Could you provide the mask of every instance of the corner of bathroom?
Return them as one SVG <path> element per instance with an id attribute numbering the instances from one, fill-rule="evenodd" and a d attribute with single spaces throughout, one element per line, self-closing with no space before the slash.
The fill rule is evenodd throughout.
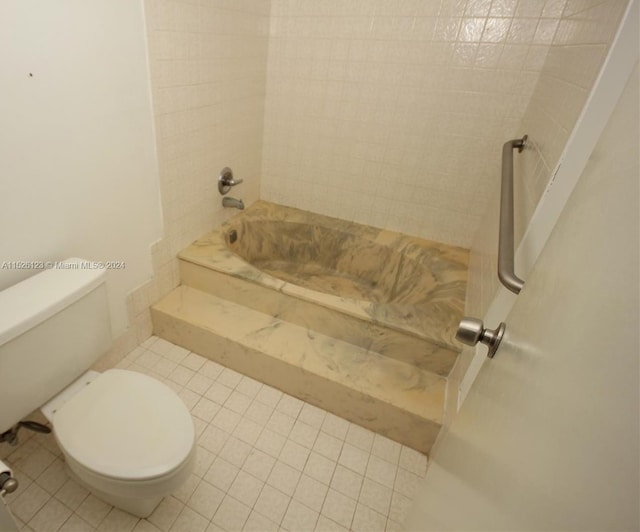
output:
<path id="1" fill-rule="evenodd" d="M 524 151 L 514 154 L 515 221 L 513 240 L 518 248 L 554 176 L 631 1 L 596 2 L 561 0 L 99 0 L 90 3 L 11 0 L 0 5 L 0 169 L 0 410 L 0 530 L 54 531 L 91 530 L 199 532 L 218 530 L 402 531 L 431 455 L 457 414 L 477 351 L 455 339 L 462 315 L 486 316 L 500 291 L 497 271 L 501 152 L 504 142 L 529 135 Z M 14 524 L 4 524 L 5 502 Z"/>

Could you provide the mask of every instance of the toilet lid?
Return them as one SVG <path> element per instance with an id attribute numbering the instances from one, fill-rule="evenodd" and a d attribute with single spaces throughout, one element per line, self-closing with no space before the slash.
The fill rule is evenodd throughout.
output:
<path id="1" fill-rule="evenodd" d="M 105 372 L 79 392 L 53 414 L 54 429 L 60 446 L 74 459 L 86 468 L 96 473 L 113 478 L 132 480 L 148 479 L 164 475 L 181 465 L 190 454 L 195 442 L 194 425 L 189 411 L 174 391 L 154 378 L 133 371 L 114 369 Z"/>

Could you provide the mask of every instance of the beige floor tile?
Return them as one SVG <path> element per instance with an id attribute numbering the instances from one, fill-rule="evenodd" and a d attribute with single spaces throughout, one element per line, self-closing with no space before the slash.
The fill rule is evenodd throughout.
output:
<path id="1" fill-rule="evenodd" d="M 284 517 L 282 523 L 282 527 L 287 530 L 294 532 L 310 532 L 314 530 L 319 516 L 318 512 L 311 509 L 295 500 L 292 500 Z"/>
<path id="2" fill-rule="evenodd" d="M 67 507 L 56 499 L 51 498 L 36 514 L 28 523 L 31 528 L 36 532 L 56 532 L 72 514 L 72 510 Z"/>
<path id="3" fill-rule="evenodd" d="M 130 532 L 137 524 L 140 519 L 128 513 L 113 507 L 98 527 L 98 532 Z"/>
<path id="4" fill-rule="evenodd" d="M 190 508 L 185 506 L 170 529 L 171 532 L 204 532 L 207 528 L 209 521 L 205 518 Z"/>
<path id="5" fill-rule="evenodd" d="M 277 532 L 279 529 L 279 525 L 277 524 L 255 511 L 252 511 L 244 526 L 242 530 L 246 532 Z"/>
<path id="6" fill-rule="evenodd" d="M 264 482 L 244 471 L 240 471 L 229 490 L 228 494 L 235 499 L 250 507 L 253 507 L 258 498 L 258 497 L 264 486 Z"/>
<path id="7" fill-rule="evenodd" d="M 354 516 L 351 528 L 352 532 L 385 532 L 387 520 L 387 518 L 381 514 L 365 506 L 358 504 Z"/>
<path id="8" fill-rule="evenodd" d="M 171 496 L 169 496 L 164 498 L 147 519 L 161 530 L 165 532 L 169 530 L 184 507 L 184 503 Z"/>
<path id="9" fill-rule="evenodd" d="M 271 486 L 265 485 L 254 507 L 255 510 L 272 521 L 276 523 L 280 524 L 290 501 L 291 497 Z"/>
<path id="10" fill-rule="evenodd" d="M 392 490 L 368 478 L 365 478 L 362 487 L 358 500 L 358 502 L 386 516 L 388 515 L 392 496 Z"/>
<path id="11" fill-rule="evenodd" d="M 209 520 L 212 518 L 225 496 L 225 492 L 203 480 L 196 488 L 186 504 L 190 508 L 194 510 Z"/>
<path id="12" fill-rule="evenodd" d="M 97 529 L 91 525 L 80 517 L 77 513 L 73 513 L 62 526 L 59 530 L 59 532 L 93 532 Z"/>
<path id="13" fill-rule="evenodd" d="M 300 479 L 293 495 L 293 498 L 306 506 L 318 512 L 321 510 L 326 495 L 329 487 L 325 484 L 304 474 L 303 474 Z"/>
<path id="14" fill-rule="evenodd" d="M 212 522 L 220 526 L 225 530 L 232 531 L 242 530 L 243 527 L 248 518 L 251 511 L 250 507 L 231 497 L 225 497 L 213 518 Z"/>
<path id="15" fill-rule="evenodd" d="M 154 532 L 216 532 L 241 530 L 266 532 L 278 530 L 297 532 L 316 530 L 324 532 L 351 530 L 371 532 L 399 530 L 410 506 L 417 486 L 426 471 L 427 458 L 419 453 L 332 414 L 167 342 L 153 338 L 124 358 L 131 368 L 164 380 L 182 399 L 192 411 L 198 444 L 193 474 L 172 496 L 166 497 L 148 518 L 141 520 L 100 500 L 70 477 L 52 435 L 26 435 L 16 449 L 0 449 L 22 482 L 10 501 L 11 508 L 27 532 L 117 531 Z"/>
<path id="16" fill-rule="evenodd" d="M 91 494 L 89 494 L 82 502 L 76 510 L 77 514 L 91 525 L 97 528 L 99 525 L 107 515 L 112 508 L 110 505 Z"/>
<path id="17" fill-rule="evenodd" d="M 356 506 L 356 501 L 332 489 L 329 489 L 322 508 L 321 513 L 328 518 L 347 528 L 350 528 Z"/>
<path id="18" fill-rule="evenodd" d="M 322 482 L 329 486 L 336 466 L 336 462 L 314 452 L 311 452 L 304 469 L 304 473 Z"/>

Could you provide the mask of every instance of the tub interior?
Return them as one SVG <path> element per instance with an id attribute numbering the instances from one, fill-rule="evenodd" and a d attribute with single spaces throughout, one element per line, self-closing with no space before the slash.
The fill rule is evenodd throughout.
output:
<path id="1" fill-rule="evenodd" d="M 232 217 L 218 229 L 196 241 L 179 255 L 181 259 L 310 303 L 347 315 L 431 341 L 438 345 L 458 350 L 460 345 L 453 338 L 464 309 L 469 250 L 258 200 L 245 211 Z"/>
<path id="2" fill-rule="evenodd" d="M 246 221 L 241 223 L 238 240 L 232 244 L 227 240 L 230 249 L 246 261 L 262 271 L 282 280 L 296 285 L 332 295 L 384 304 L 395 303 L 415 304 L 432 294 L 438 283 L 428 266 L 406 253 L 359 235 L 319 225 L 282 221 Z"/>

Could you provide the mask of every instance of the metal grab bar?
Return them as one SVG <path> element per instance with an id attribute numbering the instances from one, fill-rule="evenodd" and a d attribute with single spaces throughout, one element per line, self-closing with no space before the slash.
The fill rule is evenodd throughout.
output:
<path id="1" fill-rule="evenodd" d="M 517 148 L 520 153 L 526 145 L 528 136 L 524 134 L 524 138 L 510 140 L 503 145 L 502 160 L 502 171 L 499 230 L 498 269 L 498 276 L 503 285 L 512 292 L 518 294 L 524 285 L 524 281 L 516 276 L 514 261 L 514 193 L 513 150 Z"/>

